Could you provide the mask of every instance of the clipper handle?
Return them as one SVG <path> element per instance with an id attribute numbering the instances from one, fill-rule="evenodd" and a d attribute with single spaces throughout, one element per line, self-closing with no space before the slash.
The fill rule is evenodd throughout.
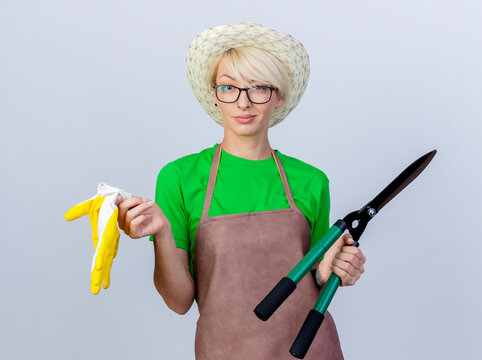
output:
<path id="1" fill-rule="evenodd" d="M 313 309 L 311 309 L 308 315 L 293 344 L 290 349 L 290 354 L 297 358 L 303 359 L 312 343 L 315 336 L 324 319 L 324 314 L 321 313 Z"/>
<path id="2" fill-rule="evenodd" d="M 264 321 L 268 320 L 269 318 L 288 297 L 296 288 L 296 283 L 288 277 L 283 277 L 279 282 L 268 294 L 258 305 L 254 310 L 257 317 Z"/>

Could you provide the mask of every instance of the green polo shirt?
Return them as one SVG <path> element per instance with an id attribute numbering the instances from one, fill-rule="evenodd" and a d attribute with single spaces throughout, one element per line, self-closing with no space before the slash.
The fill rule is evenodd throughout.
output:
<path id="1" fill-rule="evenodd" d="M 217 144 L 197 153 L 184 156 L 165 165 L 160 171 L 157 178 L 155 201 L 163 211 L 170 223 L 176 246 L 189 252 L 191 276 L 193 272 L 194 239 L 203 208 L 212 161 Z M 221 157 L 212 201 L 209 212 L 209 216 L 262 211 L 289 208 L 288 203 L 279 172 L 273 157 L 262 160 L 250 160 L 235 156 L 222 150 Z M 329 187 L 329 180 L 324 172 L 313 166 L 275 150 L 284 168 L 295 203 L 306 217 L 311 231 L 311 247 L 326 233 L 330 226 L 329 219 L 330 204 Z M 149 239 L 153 240 L 152 234 Z"/>

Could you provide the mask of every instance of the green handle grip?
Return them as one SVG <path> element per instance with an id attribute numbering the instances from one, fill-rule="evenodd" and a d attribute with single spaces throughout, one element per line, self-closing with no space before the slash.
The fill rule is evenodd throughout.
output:
<path id="1" fill-rule="evenodd" d="M 313 266 L 317 261 L 321 260 L 321 258 L 325 253 L 336 241 L 346 229 L 346 223 L 342 220 L 338 220 L 300 261 L 291 271 L 287 276 L 289 278 L 296 284 L 310 271 Z"/>
<path id="2" fill-rule="evenodd" d="M 326 283 L 323 287 L 319 297 L 313 309 L 325 315 L 325 313 L 333 298 L 341 282 L 340 278 L 336 274 L 332 272 L 329 278 Z"/>

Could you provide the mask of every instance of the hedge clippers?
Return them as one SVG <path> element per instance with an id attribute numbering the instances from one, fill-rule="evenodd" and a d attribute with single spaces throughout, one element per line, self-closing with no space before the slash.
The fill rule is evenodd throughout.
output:
<path id="1" fill-rule="evenodd" d="M 359 246 L 359 240 L 369 221 L 391 200 L 415 179 L 430 163 L 437 151 L 434 150 L 422 156 L 411 164 L 374 198 L 359 210 L 351 212 L 342 219 L 338 219 L 335 223 L 299 262 L 288 275 L 282 278 L 279 282 L 258 305 L 254 310 L 255 314 L 263 321 L 267 320 L 295 289 L 300 280 L 309 272 L 314 265 L 346 230 L 352 235 L 354 242 L 351 246 Z M 311 345 L 316 334 L 324 319 L 324 315 L 331 301 L 341 282 L 340 278 L 332 272 L 329 278 L 322 288 L 320 295 L 313 308 L 309 312 L 290 350 L 290 354 L 297 358 L 303 359 Z"/>

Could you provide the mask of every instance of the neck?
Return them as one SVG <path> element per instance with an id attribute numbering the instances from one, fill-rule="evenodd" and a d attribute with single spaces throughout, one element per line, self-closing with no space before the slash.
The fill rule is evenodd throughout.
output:
<path id="1" fill-rule="evenodd" d="M 255 139 L 251 137 L 229 137 L 225 135 L 225 136 L 221 144 L 222 149 L 232 155 L 240 157 L 249 160 L 262 160 L 270 158 L 272 156 L 271 151 L 271 147 L 267 138 L 261 139 Z"/>

